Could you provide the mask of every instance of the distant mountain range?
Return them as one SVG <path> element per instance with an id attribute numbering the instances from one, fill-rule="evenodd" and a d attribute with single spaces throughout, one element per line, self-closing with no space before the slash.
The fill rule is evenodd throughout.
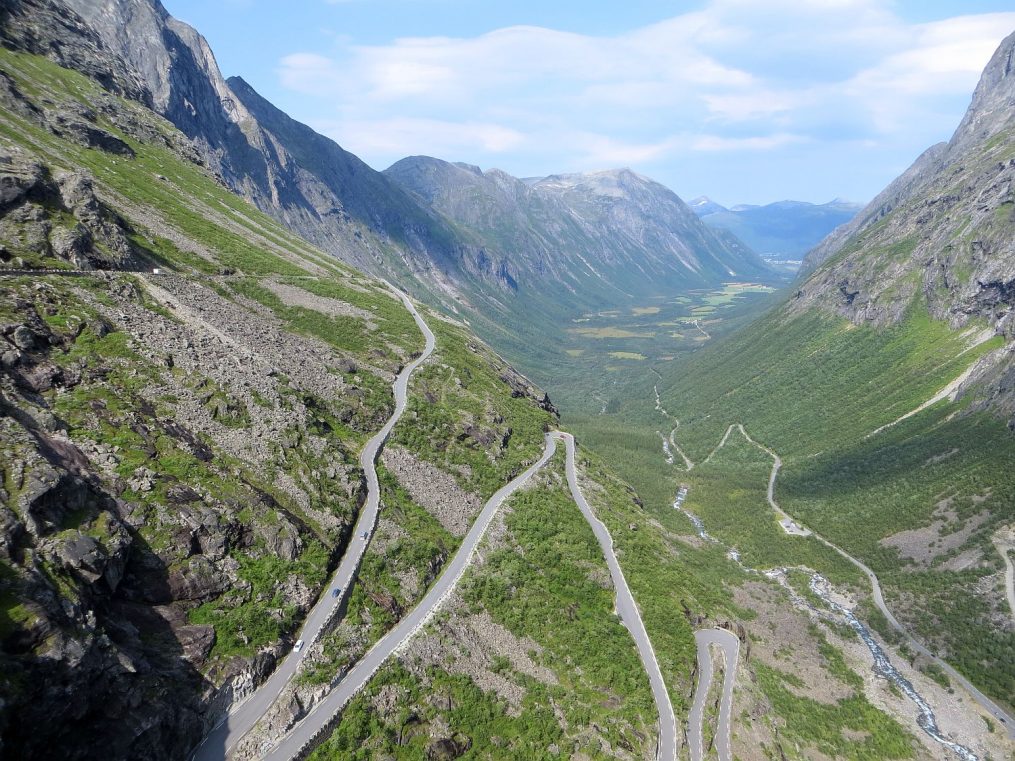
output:
<path id="1" fill-rule="evenodd" d="M 581 444 L 574 466 L 629 578 L 668 688 L 682 712 L 707 661 L 695 661 L 695 627 L 723 626 L 739 639 L 732 753 L 742 758 L 942 757 L 912 733 L 937 726 L 922 702 L 920 720 L 886 679 L 871 680 L 866 646 L 876 639 L 931 705 L 948 705 L 941 732 L 974 748 L 964 758 L 1011 758 L 1010 730 L 975 712 L 958 676 L 1015 710 L 1015 637 L 1005 565 L 1015 516 L 1015 33 L 996 52 L 952 141 L 934 147 L 860 212 L 846 202 L 731 207 L 698 198 L 691 208 L 669 189 L 628 169 L 530 178 L 414 155 L 380 172 L 268 103 L 242 79 L 222 77 L 206 41 L 153 0 L 0 0 L 0 378 L 0 746 L 14 759 L 181 759 L 294 650 L 302 670 L 231 757 L 253 757 L 321 705 L 321 696 L 422 598 L 452 557 L 470 558 L 467 578 L 422 632 L 354 701 L 317 756 L 528 758 L 560 754 L 653 757 L 658 723 L 608 568 L 566 492 L 560 455 L 491 523 L 481 552 L 458 554 L 486 499 L 526 470 L 559 420 L 552 402 L 481 341 L 595 403 L 595 415 L 563 414 Z M 371 479 L 365 445 L 397 408 L 389 385 L 424 348 L 422 325 L 385 284 L 366 271 L 414 292 L 437 346 L 411 378 L 407 406 Z M 323 638 L 299 645 L 300 626 L 315 599 L 333 600 L 328 575 L 352 545 L 362 562 Z M 781 280 L 751 245 L 774 261 L 804 257 L 803 272 L 782 295 L 726 282 Z M 959 670 L 946 675 L 922 650 L 890 632 L 898 623 Z M 825 540 L 785 535 L 770 508 L 786 512 Z M 354 527 L 369 504 L 384 508 L 366 536 Z M 829 589 L 843 590 L 838 603 L 814 615 Z M 881 634 L 854 639 L 860 619 Z M 649 339 L 666 354 L 629 351 Z"/>
<path id="2" fill-rule="evenodd" d="M 496 169 L 483 173 L 478 167 L 419 156 L 402 159 L 383 173 L 472 236 L 483 249 L 499 252 L 506 267 L 517 273 L 511 280 L 538 278 L 544 286 L 549 279 L 563 286 L 628 293 L 642 289 L 646 282 L 706 283 L 734 276 L 758 276 L 766 269 L 754 253 L 727 236 L 716 235 L 701 224 L 673 191 L 627 168 L 580 174 L 566 174 L 522 180 Z"/>
<path id="3" fill-rule="evenodd" d="M 727 208 L 703 195 L 688 203 L 691 208 L 710 228 L 730 231 L 768 261 L 781 260 L 799 261 L 812 248 L 837 227 L 849 221 L 862 209 L 864 205 L 839 199 L 822 204 L 788 200 L 762 205 L 741 204 Z"/>
<path id="4" fill-rule="evenodd" d="M 510 348 L 516 341 L 519 354 L 532 353 L 532 339 L 523 338 L 525 323 L 540 322 L 539 333 L 546 334 L 546 323 L 581 310 L 598 309 L 689 287 L 703 287 L 733 278 L 750 280 L 773 277 L 765 263 L 732 235 L 705 227 L 677 195 L 660 184 L 627 169 L 520 179 L 494 168 L 485 172 L 476 167 L 418 155 L 399 161 L 382 173 L 423 205 L 450 222 L 465 247 L 481 252 L 480 259 L 504 287 L 494 292 L 493 319 L 486 319 L 486 332 L 493 331 L 499 345 Z M 485 293 L 474 289 L 465 293 L 475 304 L 492 303 L 488 286 Z M 477 318 L 482 322 L 491 314 L 488 307 Z"/>

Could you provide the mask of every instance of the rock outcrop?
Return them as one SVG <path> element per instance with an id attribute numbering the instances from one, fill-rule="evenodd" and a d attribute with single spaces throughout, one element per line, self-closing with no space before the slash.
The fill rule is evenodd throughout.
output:
<path id="1" fill-rule="evenodd" d="M 117 52 L 106 45 L 96 30 L 77 14 L 60 4 L 47 0 L 5 0 L 0 6 L 0 40 L 5 46 L 44 56 L 53 60 L 65 67 L 80 71 L 99 82 L 106 89 L 150 106 L 153 101 L 148 84 L 138 72 L 129 66 Z"/>
<path id="2" fill-rule="evenodd" d="M 383 387 L 401 362 L 390 347 L 352 358 L 319 340 L 293 334 L 270 310 L 252 303 L 242 308 L 214 290 L 184 277 L 162 276 L 148 282 L 107 273 L 86 278 L 4 278 L 0 294 L 17 318 L 0 326 L 0 568 L 0 659 L 4 675 L 0 727 L 5 749 L 21 758 L 183 758 L 224 709 L 263 679 L 287 647 L 287 634 L 315 600 L 328 570 L 340 554 L 366 492 L 354 452 L 327 421 L 342 421 L 343 431 L 373 432 L 390 412 L 390 400 L 367 398 L 358 386 L 369 372 Z"/>
<path id="3" fill-rule="evenodd" d="M 195 29 L 169 15 L 157 0 L 20 0 L 8 9 L 8 45 L 45 55 L 68 67 L 82 71 L 118 93 L 137 100 L 166 118 L 195 143 L 201 161 L 210 167 L 235 191 L 312 242 L 367 271 L 390 274 L 408 266 L 411 271 L 432 272 L 434 277 L 454 276 L 462 251 L 447 223 L 416 203 L 395 184 L 331 141 L 275 109 L 240 78 L 224 79 L 207 42 Z M 86 138 L 86 130 L 78 120 L 65 128 Z"/>
<path id="4" fill-rule="evenodd" d="M 0 147 L 0 258 L 6 266 L 22 267 L 39 257 L 53 257 L 78 270 L 151 268 L 152 262 L 129 239 L 127 226 L 121 217 L 99 200 L 94 191 L 93 180 L 86 172 L 62 172 L 54 176 L 48 167 L 17 150 Z"/>
<path id="5" fill-rule="evenodd" d="M 347 544 L 366 491 L 357 450 L 392 414 L 391 379 L 423 344 L 415 323 L 384 284 L 343 266 L 229 192 L 221 183 L 239 154 L 226 152 L 230 140 L 247 140 L 242 104 L 216 118 L 226 92 L 204 41 L 149 2 L 58 3 L 53 0 L 14 0 L 0 4 L 0 101 L 6 136 L 0 143 L 0 396 L 0 739 L 5 756 L 28 759 L 184 759 L 215 722 L 270 674 Z M 459 326 L 446 326 L 444 335 L 471 364 L 460 371 L 490 379 L 474 402 L 482 410 L 522 404 L 542 418 L 550 401 Z M 518 440 L 508 413 L 468 420 L 497 454 Z M 399 573 L 423 585 L 448 557 L 438 547 L 421 560 L 407 557 Z M 376 582 L 370 605 L 395 613 L 406 606 Z M 134 44 L 152 34 L 157 72 Z M 187 136 L 147 105 L 208 134 Z M 369 621 L 355 635 L 365 640 Z"/>
<path id="6" fill-rule="evenodd" d="M 706 229 L 674 193 L 627 170 L 546 178 L 534 186 L 496 171 L 472 173 L 493 208 L 472 208 L 444 197 L 430 197 L 400 171 L 402 162 L 385 173 L 377 172 L 332 141 L 280 112 L 240 77 L 224 78 L 206 41 L 191 27 L 171 17 L 157 0 L 25 0 L 10 5 L 8 46 L 38 52 L 105 82 L 119 82 L 118 90 L 157 111 L 190 139 L 194 160 L 211 168 L 225 185 L 327 252 L 367 272 L 387 277 L 416 295 L 467 316 L 476 331 L 520 362 L 524 355 L 502 328 L 508 325 L 542 329 L 585 312 L 591 305 L 622 304 L 680 286 L 713 286 L 730 277 L 772 278 L 765 264 L 730 233 Z M 85 119 L 76 118 L 59 128 L 71 139 L 105 145 L 109 151 L 124 150 Z M 445 173 L 453 181 L 449 192 L 465 199 L 474 188 L 467 170 Z M 86 30 L 83 40 L 63 41 L 77 30 Z M 118 126 L 131 134 L 129 121 Z"/>

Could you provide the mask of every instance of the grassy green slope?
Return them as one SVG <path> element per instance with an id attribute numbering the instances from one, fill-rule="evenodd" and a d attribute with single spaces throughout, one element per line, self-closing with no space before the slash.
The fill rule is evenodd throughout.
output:
<path id="1" fill-rule="evenodd" d="M 0 117 L 0 137 L 35 154 L 55 170 L 88 170 L 134 229 L 135 241 L 155 259 L 179 271 L 213 273 L 227 267 L 252 275 L 305 275 L 310 271 L 349 275 L 350 270 L 302 240 L 225 188 L 207 169 L 181 158 L 178 151 L 187 141 L 170 123 L 136 103 L 109 95 L 94 81 L 40 57 L 0 48 L 0 66 L 11 78 L 17 90 L 33 103 L 69 104 L 74 109 L 92 109 L 101 103 L 119 114 L 116 122 L 102 110 L 96 112 L 95 125 L 127 144 L 136 154 L 133 159 L 80 145 L 9 109 Z M 121 119 L 133 124 L 130 135 L 119 126 Z M 159 229 L 162 223 L 171 225 L 171 234 Z M 180 246 L 182 240 L 191 250 Z"/>
<path id="2" fill-rule="evenodd" d="M 1015 689 L 1015 635 L 994 623 L 1002 601 L 996 575 L 1002 561 L 991 548 L 990 537 L 997 527 L 1015 519 L 1015 479 L 1010 468 L 1015 439 L 1001 421 L 983 412 L 965 413 L 963 403 L 942 402 L 873 436 L 867 435 L 910 411 L 933 396 L 983 354 L 999 346 L 999 337 L 967 350 L 966 338 L 913 306 L 903 323 L 880 330 L 813 313 L 790 317 L 776 311 L 689 362 L 663 393 L 664 406 L 681 421 L 676 439 L 695 462 L 703 460 L 731 423 L 743 423 L 753 438 L 779 453 L 784 461 L 775 496 L 784 509 L 872 567 L 882 580 L 891 606 L 909 626 L 994 697 L 1010 705 Z M 732 435 L 730 442 L 758 465 L 722 459 L 690 474 L 692 481 L 711 480 L 726 492 L 725 513 L 705 514 L 730 530 L 734 539 L 788 562 L 806 562 L 825 571 L 835 571 L 835 557 L 813 557 L 807 541 L 785 538 L 772 519 L 748 522 L 734 509 L 737 481 L 748 467 L 771 468 L 771 458 Z M 894 546 L 911 535 L 899 533 L 930 526 L 930 557 L 913 557 Z"/>
<path id="3" fill-rule="evenodd" d="M 998 347 L 1003 339 L 992 339 L 969 351 L 963 337 L 914 306 L 904 322 L 882 330 L 853 324 L 845 320 L 810 312 L 793 318 L 776 311 L 679 369 L 669 388 L 660 389 L 666 408 L 682 422 L 679 440 L 693 459 L 703 458 L 718 441 L 729 422 L 743 422 L 754 436 L 784 455 L 810 455 L 829 446 L 859 438 L 911 411 L 944 387 L 985 352 Z"/>

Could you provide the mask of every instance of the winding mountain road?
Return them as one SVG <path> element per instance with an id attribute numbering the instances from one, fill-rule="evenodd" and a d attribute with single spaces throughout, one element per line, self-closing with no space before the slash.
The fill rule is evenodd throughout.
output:
<path id="1" fill-rule="evenodd" d="M 720 761 L 732 761 L 730 736 L 733 692 L 739 653 L 739 639 L 730 631 L 723 629 L 703 629 L 695 632 L 698 669 L 698 681 L 689 716 L 690 731 L 688 740 L 691 761 L 702 761 L 704 754 L 703 727 L 706 702 L 713 677 L 713 661 L 710 645 L 716 645 L 721 648 L 724 659 L 723 689 L 715 737 L 715 744 Z"/>
<path id="2" fill-rule="evenodd" d="M 1015 525 L 998 531 L 993 538 L 994 546 L 1003 559 L 1005 567 L 1005 591 L 1010 612 L 1013 622 L 1015 622 L 1015 566 L 1012 561 L 1011 554 L 1015 549 Z"/>
<path id="3" fill-rule="evenodd" d="M 733 428 L 738 428 L 746 440 L 773 458 L 773 465 L 768 484 L 768 501 L 773 510 L 781 517 L 780 523 L 786 533 L 801 536 L 812 536 L 858 568 L 867 578 L 871 586 L 874 603 L 893 628 L 905 638 L 907 645 L 920 654 L 936 663 L 950 678 L 956 682 L 986 711 L 998 720 L 1010 738 L 1015 739 L 1015 718 L 1005 711 L 948 663 L 933 653 L 913 636 L 895 617 L 885 602 L 879 579 L 870 567 L 811 529 L 798 521 L 783 510 L 774 499 L 774 490 L 777 476 L 782 464 L 781 458 L 773 451 L 757 442 L 747 433 L 742 424 L 729 426 L 721 442 L 710 455 L 709 459 L 724 446 Z"/>
<path id="4" fill-rule="evenodd" d="M 616 592 L 616 610 L 635 642 L 641 661 L 648 675 L 659 718 L 659 738 L 656 757 L 662 761 L 671 761 L 676 758 L 676 722 L 668 691 L 652 646 L 635 601 L 628 586 L 613 548 L 613 541 L 606 526 L 598 519 L 586 500 L 578 484 L 575 462 L 575 445 L 573 437 L 568 433 L 554 432 L 554 436 L 562 440 L 566 448 L 566 474 L 572 496 L 595 535 L 606 559 Z"/>
<path id="5" fill-rule="evenodd" d="M 353 666 L 336 687 L 263 757 L 270 760 L 295 758 L 310 743 L 330 728 L 333 719 L 391 655 L 399 651 L 425 624 L 458 583 L 502 502 L 526 483 L 555 455 L 557 441 L 563 441 L 567 450 L 566 469 L 571 494 L 595 534 L 605 556 L 616 591 L 616 611 L 631 634 L 649 678 L 659 717 L 659 738 L 656 757 L 661 761 L 676 761 L 676 725 L 669 694 L 638 609 L 613 550 L 613 541 L 605 525 L 598 520 L 579 488 L 575 464 L 575 444 L 572 435 L 558 431 L 546 433 L 544 452 L 538 461 L 498 491 L 488 501 L 438 579 L 413 610 L 408 613 Z M 359 461 L 367 477 L 368 496 L 356 524 L 351 544 L 327 587 L 341 589 L 340 595 L 323 594 L 308 616 L 298 637 L 304 641 L 304 650 L 290 652 L 268 680 L 215 727 L 193 754 L 194 761 L 220 761 L 227 758 L 243 737 L 265 715 L 298 669 L 302 655 L 315 641 L 340 606 L 352 583 L 368 542 L 358 537 L 373 534 L 379 512 L 379 490 L 375 460 L 406 406 L 408 380 L 412 372 L 430 356 L 435 347 L 435 337 L 406 295 L 388 284 L 414 317 L 425 338 L 425 349 L 419 357 L 404 368 L 394 382 L 395 410 L 385 425 L 364 447 Z"/>
<path id="6" fill-rule="evenodd" d="M 345 676 L 336 688 L 263 758 L 267 761 L 280 761 L 294 757 L 321 733 L 328 730 L 334 717 L 367 682 L 389 656 L 399 651 L 425 624 L 458 583 L 472 559 L 488 527 L 503 501 L 531 479 L 555 454 L 557 441 L 563 441 L 567 452 L 566 470 L 571 493 L 596 536 L 605 555 L 617 593 L 616 610 L 634 639 L 651 684 L 659 715 L 660 730 L 657 757 L 662 761 L 673 761 L 676 757 L 676 726 L 668 692 L 639 612 L 616 558 L 608 530 L 595 516 L 585 499 L 577 483 L 574 439 L 569 433 L 547 432 L 543 456 L 522 474 L 500 489 L 486 504 L 454 556 L 438 579 L 417 606 L 377 643 Z"/>
<path id="7" fill-rule="evenodd" d="M 457 551 L 440 576 L 416 607 L 405 616 L 356 663 L 333 690 L 263 758 L 273 761 L 293 758 L 320 733 L 328 729 L 332 720 L 381 666 L 387 658 L 395 652 L 423 627 L 442 602 L 454 588 L 469 564 L 490 523 L 503 501 L 531 479 L 555 453 L 556 439 L 554 433 L 547 433 L 543 454 L 538 461 L 492 496 L 475 521 Z"/>
<path id="8" fill-rule="evenodd" d="M 403 413 L 407 403 L 407 387 L 410 376 L 433 352 L 436 344 L 435 337 L 406 294 L 387 284 L 412 315 L 426 341 L 423 352 L 400 371 L 393 385 L 395 408 L 391 416 L 379 432 L 369 439 L 360 454 L 360 465 L 367 478 L 367 499 L 361 510 L 346 551 L 338 567 L 307 617 L 297 637 L 305 642 L 301 652 L 291 651 L 265 682 L 216 726 L 193 753 L 193 761 L 222 761 L 241 739 L 269 709 L 299 668 L 302 656 L 317 639 L 326 625 L 340 608 L 351 585 L 368 544 L 361 536 L 371 536 L 376 525 L 379 508 L 379 487 L 375 463 L 379 452 Z M 328 591 L 337 587 L 342 590 L 337 597 Z"/>

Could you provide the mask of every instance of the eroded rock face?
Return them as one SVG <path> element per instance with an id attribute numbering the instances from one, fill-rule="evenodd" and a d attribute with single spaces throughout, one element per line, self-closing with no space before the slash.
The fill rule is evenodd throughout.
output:
<path id="1" fill-rule="evenodd" d="M 20 493 L 14 510 L 5 507 L 0 513 L 6 569 L 2 586 L 22 600 L 19 622 L 0 643 L 0 669 L 19 688 L 6 694 L 0 716 L 4 745 L 24 758 L 63 758 L 128 757 L 131 748 L 160 748 L 150 756 L 161 759 L 186 752 L 185 734 L 161 734 L 169 721 L 198 728 L 200 706 L 193 695 L 172 688 L 179 676 L 198 685 L 202 679 L 195 670 L 187 676 L 172 654 L 182 641 L 167 622 L 132 623 L 130 618 L 109 614 L 109 606 L 118 607 L 117 596 L 129 558 L 140 549 L 114 512 L 115 500 L 98 486 L 62 467 L 73 462 L 49 452 L 52 464 L 33 451 L 34 429 L 19 427 L 9 415 L 0 416 L 5 444 L 0 466 L 13 477 Z M 24 451 L 24 456 L 11 458 L 12 451 Z M 62 588 L 53 584 L 61 578 Z"/>
<path id="2" fill-rule="evenodd" d="M 331 141 L 285 115 L 261 97 L 241 78 L 224 79 L 206 40 L 190 26 L 170 16 L 157 0 L 138 2 L 122 0 L 28 0 L 17 12 L 16 45 L 38 52 L 60 45 L 45 14 L 62 12 L 73 26 L 87 30 L 86 39 L 62 54 L 73 66 L 101 82 L 115 81 L 123 84 L 119 90 L 156 110 L 193 141 L 199 161 L 212 168 L 231 188 L 311 241 L 369 272 L 384 268 L 383 257 L 395 250 L 416 271 L 438 269 L 445 274 L 457 270 L 462 246 L 451 243 L 455 236 L 442 218 L 415 202 L 402 188 Z M 141 87 L 127 91 L 126 83 L 138 83 Z M 41 23 L 32 23 L 32 14 L 40 14 Z"/>
<path id="3" fill-rule="evenodd" d="M 0 207 L 8 207 L 34 196 L 44 196 L 52 192 L 52 184 L 42 163 L 25 158 L 13 153 L 0 154 Z"/>
<path id="4" fill-rule="evenodd" d="M 98 34 L 75 13 L 69 13 L 66 8 L 48 0 L 6 0 L 0 10 L 0 38 L 6 45 L 45 56 L 68 68 L 76 69 L 99 81 L 106 89 L 149 104 L 151 97 L 147 87 L 140 77 L 103 43 Z"/>
<path id="5" fill-rule="evenodd" d="M 16 347 L 24 351 L 30 351 L 34 349 L 38 343 L 40 338 L 32 329 L 24 325 L 19 325 L 14 330 L 11 337 Z"/>
<path id="6" fill-rule="evenodd" d="M 466 736 L 458 734 L 453 738 L 442 738 L 432 741 L 427 747 L 425 753 L 428 761 L 448 761 L 458 758 L 466 753 L 472 746 L 471 740 Z"/>
<path id="7" fill-rule="evenodd" d="M 58 530 L 65 519 L 71 514 L 86 508 L 91 500 L 91 496 L 80 480 L 47 464 L 41 463 L 31 471 L 18 501 L 18 512 L 23 518 L 27 529 L 35 538 L 42 538 Z"/>

